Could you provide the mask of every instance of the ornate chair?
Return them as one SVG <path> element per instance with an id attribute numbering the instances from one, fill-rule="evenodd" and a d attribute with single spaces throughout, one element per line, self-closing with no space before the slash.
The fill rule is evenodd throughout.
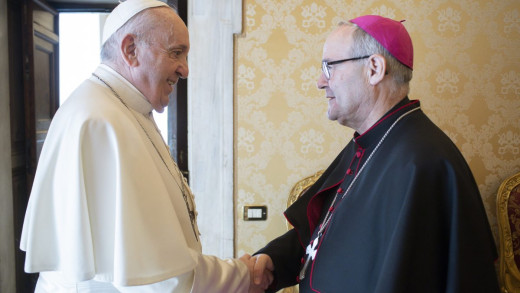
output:
<path id="1" fill-rule="evenodd" d="M 497 196 L 497 216 L 499 240 L 499 280 L 502 293 L 509 293 L 520 292 L 520 200 L 520 173 L 517 173 L 504 181 L 499 188 Z"/>
<path id="2" fill-rule="evenodd" d="M 293 187 L 290 192 L 287 203 L 287 208 L 291 205 L 310 187 L 317 181 L 322 174 L 323 174 L 324 170 L 321 170 L 310 176 L 304 178 L 297 182 Z M 298 285 L 286 288 L 281 292 L 286 293 L 299 293 Z M 287 220 L 286 224 L 289 231 L 292 227 L 291 224 Z"/>

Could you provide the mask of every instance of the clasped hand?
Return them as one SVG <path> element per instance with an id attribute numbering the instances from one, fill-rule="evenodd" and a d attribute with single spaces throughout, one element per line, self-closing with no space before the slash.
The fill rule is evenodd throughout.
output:
<path id="1" fill-rule="evenodd" d="M 263 292 L 267 289 L 274 279 L 273 274 L 274 269 L 274 265 L 270 257 L 266 254 L 262 254 L 251 256 L 249 254 L 245 254 L 239 259 L 247 265 L 250 273 L 250 282 L 249 293 Z"/>

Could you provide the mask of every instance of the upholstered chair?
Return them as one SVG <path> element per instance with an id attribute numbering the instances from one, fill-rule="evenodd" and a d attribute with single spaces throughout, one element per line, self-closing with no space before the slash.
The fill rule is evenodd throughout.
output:
<path id="1" fill-rule="evenodd" d="M 497 200 L 497 216 L 499 240 L 499 280 L 502 293 L 515 293 L 520 292 L 520 200 L 520 173 L 517 173 L 504 181 L 498 189 Z"/>

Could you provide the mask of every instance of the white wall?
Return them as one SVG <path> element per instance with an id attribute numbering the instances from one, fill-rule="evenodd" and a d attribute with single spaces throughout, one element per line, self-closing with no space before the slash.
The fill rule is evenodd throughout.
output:
<path id="1" fill-rule="evenodd" d="M 15 280 L 14 238 L 13 215 L 13 207 L 11 169 L 10 125 L 9 90 L 9 74 L 7 24 L 7 0 L 0 0 L 0 292 L 16 292 Z"/>

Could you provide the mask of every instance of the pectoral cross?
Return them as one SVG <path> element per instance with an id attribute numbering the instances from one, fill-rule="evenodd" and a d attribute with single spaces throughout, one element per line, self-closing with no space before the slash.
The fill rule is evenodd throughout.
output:
<path id="1" fill-rule="evenodd" d="M 307 257 L 305 262 L 299 274 L 299 280 L 303 280 L 305 278 L 305 274 L 308 266 L 312 259 L 313 261 L 315 257 L 317 252 L 317 245 L 319 241 L 319 237 L 317 237 L 307 246 L 306 251 Z"/>

